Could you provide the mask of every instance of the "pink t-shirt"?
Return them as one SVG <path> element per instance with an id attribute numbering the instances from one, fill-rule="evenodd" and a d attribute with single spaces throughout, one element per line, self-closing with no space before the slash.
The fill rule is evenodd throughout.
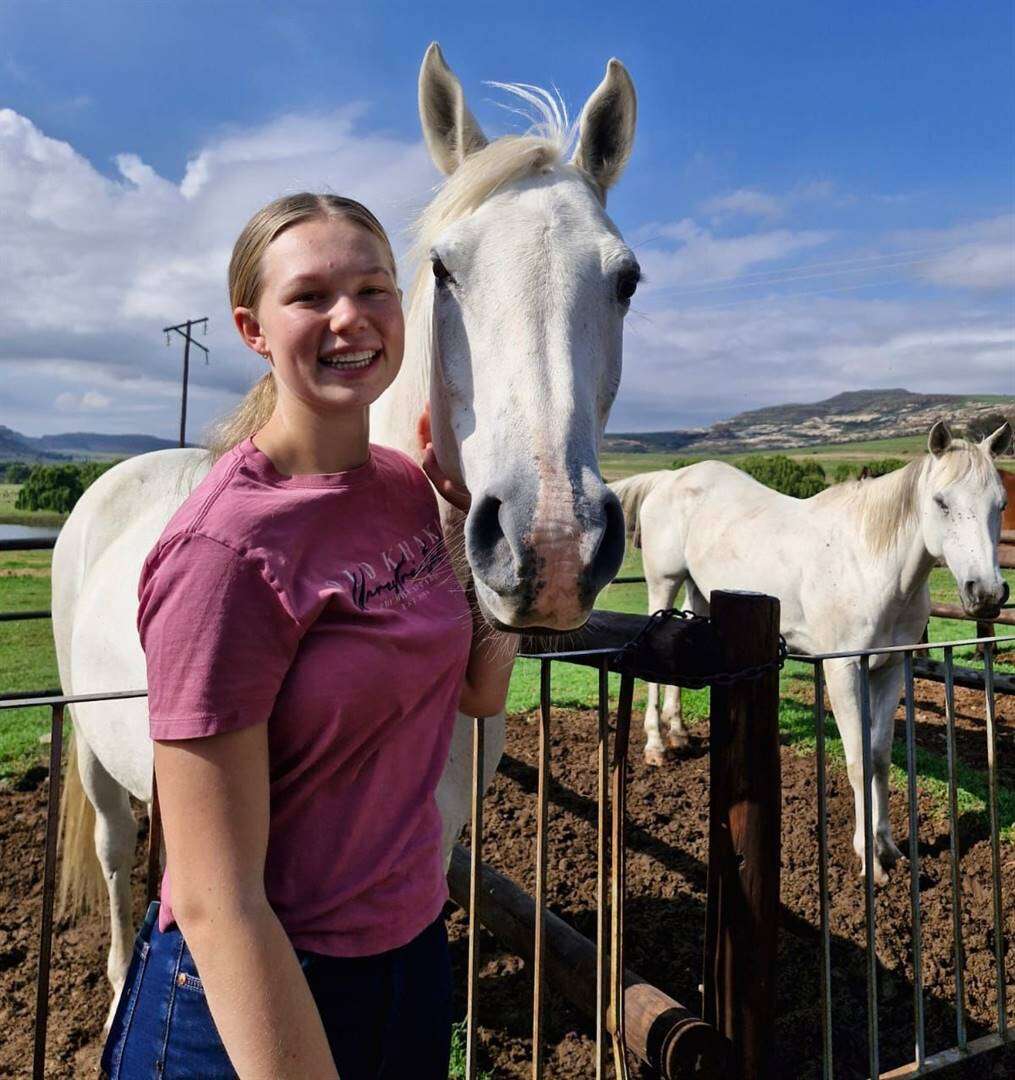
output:
<path id="1" fill-rule="evenodd" d="M 139 585 L 138 627 L 147 662 L 151 736 L 159 741 L 201 737 L 267 722 L 270 777 L 270 826 L 265 871 L 267 898 L 296 947 L 334 956 L 372 955 L 405 944 L 434 920 L 447 897 L 435 790 L 445 764 L 472 635 L 468 604 L 447 560 L 434 493 L 421 470 L 400 452 L 372 445 L 369 463 L 344 473 L 284 477 L 249 439 L 222 457 L 175 515 L 144 564 Z M 165 930 L 172 922 L 172 865 L 163 879 L 160 925 Z"/>

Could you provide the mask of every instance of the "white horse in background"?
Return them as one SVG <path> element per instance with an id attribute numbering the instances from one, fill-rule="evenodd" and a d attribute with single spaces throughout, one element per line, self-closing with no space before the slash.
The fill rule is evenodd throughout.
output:
<path id="1" fill-rule="evenodd" d="M 507 87 L 541 110 L 544 122 L 530 134 L 487 141 L 466 104 L 461 87 L 435 44 L 428 49 L 420 73 L 419 103 L 423 132 L 433 159 L 448 178 L 417 224 L 417 249 L 423 258 L 410 298 L 404 364 L 394 384 L 372 410 L 372 439 L 420 457 L 416 424 L 429 404 L 434 447 L 442 469 L 473 492 L 469 517 L 441 507 L 456 569 L 491 624 L 504 630 L 573 629 L 585 623 L 598 592 L 613 578 L 624 554 L 624 523 L 619 503 L 599 477 L 598 448 L 620 377 L 622 323 L 639 276 L 638 263 L 604 210 L 606 192 L 619 177 L 632 148 L 636 111 L 635 89 L 625 68 L 614 59 L 573 129 L 549 94 Z M 53 621 L 62 686 L 66 694 L 95 694 L 145 687 L 145 666 L 135 627 L 139 568 L 169 519 L 211 465 L 206 451 L 185 448 L 142 455 L 118 465 L 87 490 L 61 532 L 53 558 Z M 64 795 L 64 886 L 72 904 L 108 892 L 112 929 L 107 971 L 116 997 L 124 979 L 131 946 L 130 874 L 137 832 L 127 795 L 151 802 L 152 751 L 143 699 L 73 706 L 74 758 Z M 471 720 L 460 716 L 438 793 L 446 856 L 468 816 L 471 790 Z M 485 778 L 491 780 L 504 744 L 504 714 L 487 720 Z"/>
<path id="2" fill-rule="evenodd" d="M 802 501 L 776 492 L 727 464 L 708 460 L 679 470 L 640 474 L 611 485 L 624 506 L 628 529 L 640 535 L 650 611 L 670 607 L 685 582 L 688 607 L 704 615 L 714 589 L 752 590 L 778 597 L 781 607 L 781 630 L 791 650 L 810 654 L 871 649 L 920 641 L 930 613 L 929 575 L 937 559 L 943 559 L 956 580 L 964 610 L 977 618 L 995 615 L 1009 593 L 998 567 L 997 547 L 1006 492 L 992 458 L 1009 450 L 1013 433 L 1007 423 L 979 444 L 953 439 L 945 423 L 936 422 L 929 435 L 929 453 L 883 477 L 839 484 Z M 903 687 L 902 656 L 882 653 L 870 659 L 875 880 L 881 884 L 901 854 L 893 841 L 888 810 L 888 778 L 895 713 Z M 864 867 L 860 660 L 838 659 L 824 662 L 825 677 L 855 799 L 854 847 Z M 647 764 L 662 765 L 667 755 L 659 732 L 658 685 L 650 684 L 645 719 Z M 678 750 L 688 746 L 677 687 L 667 687 L 662 715 L 669 723 L 669 746 Z"/>

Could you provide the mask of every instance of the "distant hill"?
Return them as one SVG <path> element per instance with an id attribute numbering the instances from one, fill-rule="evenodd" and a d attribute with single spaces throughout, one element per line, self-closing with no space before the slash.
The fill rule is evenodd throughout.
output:
<path id="1" fill-rule="evenodd" d="M 848 391 L 816 403 L 792 403 L 747 411 L 703 429 L 606 435 L 603 449 L 613 452 L 680 452 L 686 454 L 723 454 L 792 449 L 822 444 L 856 442 L 926 433 L 937 419 L 944 418 L 958 430 L 977 420 L 1001 414 L 1015 420 L 1015 396 L 921 394 L 902 389 Z"/>
<path id="2" fill-rule="evenodd" d="M 112 435 L 82 432 L 34 437 L 26 436 L 0 424 L 0 461 L 15 461 L 31 463 L 54 463 L 71 460 L 109 460 L 177 446 L 176 442 L 142 434 Z"/>

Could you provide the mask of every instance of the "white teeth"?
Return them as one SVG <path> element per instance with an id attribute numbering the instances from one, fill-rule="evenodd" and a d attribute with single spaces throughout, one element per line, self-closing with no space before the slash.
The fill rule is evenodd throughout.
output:
<path id="1" fill-rule="evenodd" d="M 334 368 L 361 368 L 366 366 L 377 356 L 378 350 L 354 352 L 337 355 L 319 357 L 319 362 Z"/>

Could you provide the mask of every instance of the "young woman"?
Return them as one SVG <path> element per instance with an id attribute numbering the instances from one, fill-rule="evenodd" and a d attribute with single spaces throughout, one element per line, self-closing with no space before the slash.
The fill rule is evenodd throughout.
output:
<path id="1" fill-rule="evenodd" d="M 139 938 L 102 1063 L 112 1078 L 218 1078 L 447 1078 L 450 1033 L 450 969 L 441 910 L 447 897 L 435 795 L 457 711 L 490 715 L 502 709 L 510 669 L 482 639 L 444 551 L 435 496 L 425 474 L 403 454 L 368 442 L 368 408 L 393 381 L 402 360 L 404 325 L 392 251 L 382 227 L 366 208 L 346 198 L 303 194 L 279 199 L 253 216 L 236 243 L 228 275 L 237 330 L 271 368 L 227 425 L 216 465 L 169 523 L 141 571 L 138 625 L 148 667 L 150 723 L 168 856 L 160 906 L 153 904 Z M 464 509 L 469 495 L 445 481 L 428 453 L 428 471 L 444 495 Z"/>

